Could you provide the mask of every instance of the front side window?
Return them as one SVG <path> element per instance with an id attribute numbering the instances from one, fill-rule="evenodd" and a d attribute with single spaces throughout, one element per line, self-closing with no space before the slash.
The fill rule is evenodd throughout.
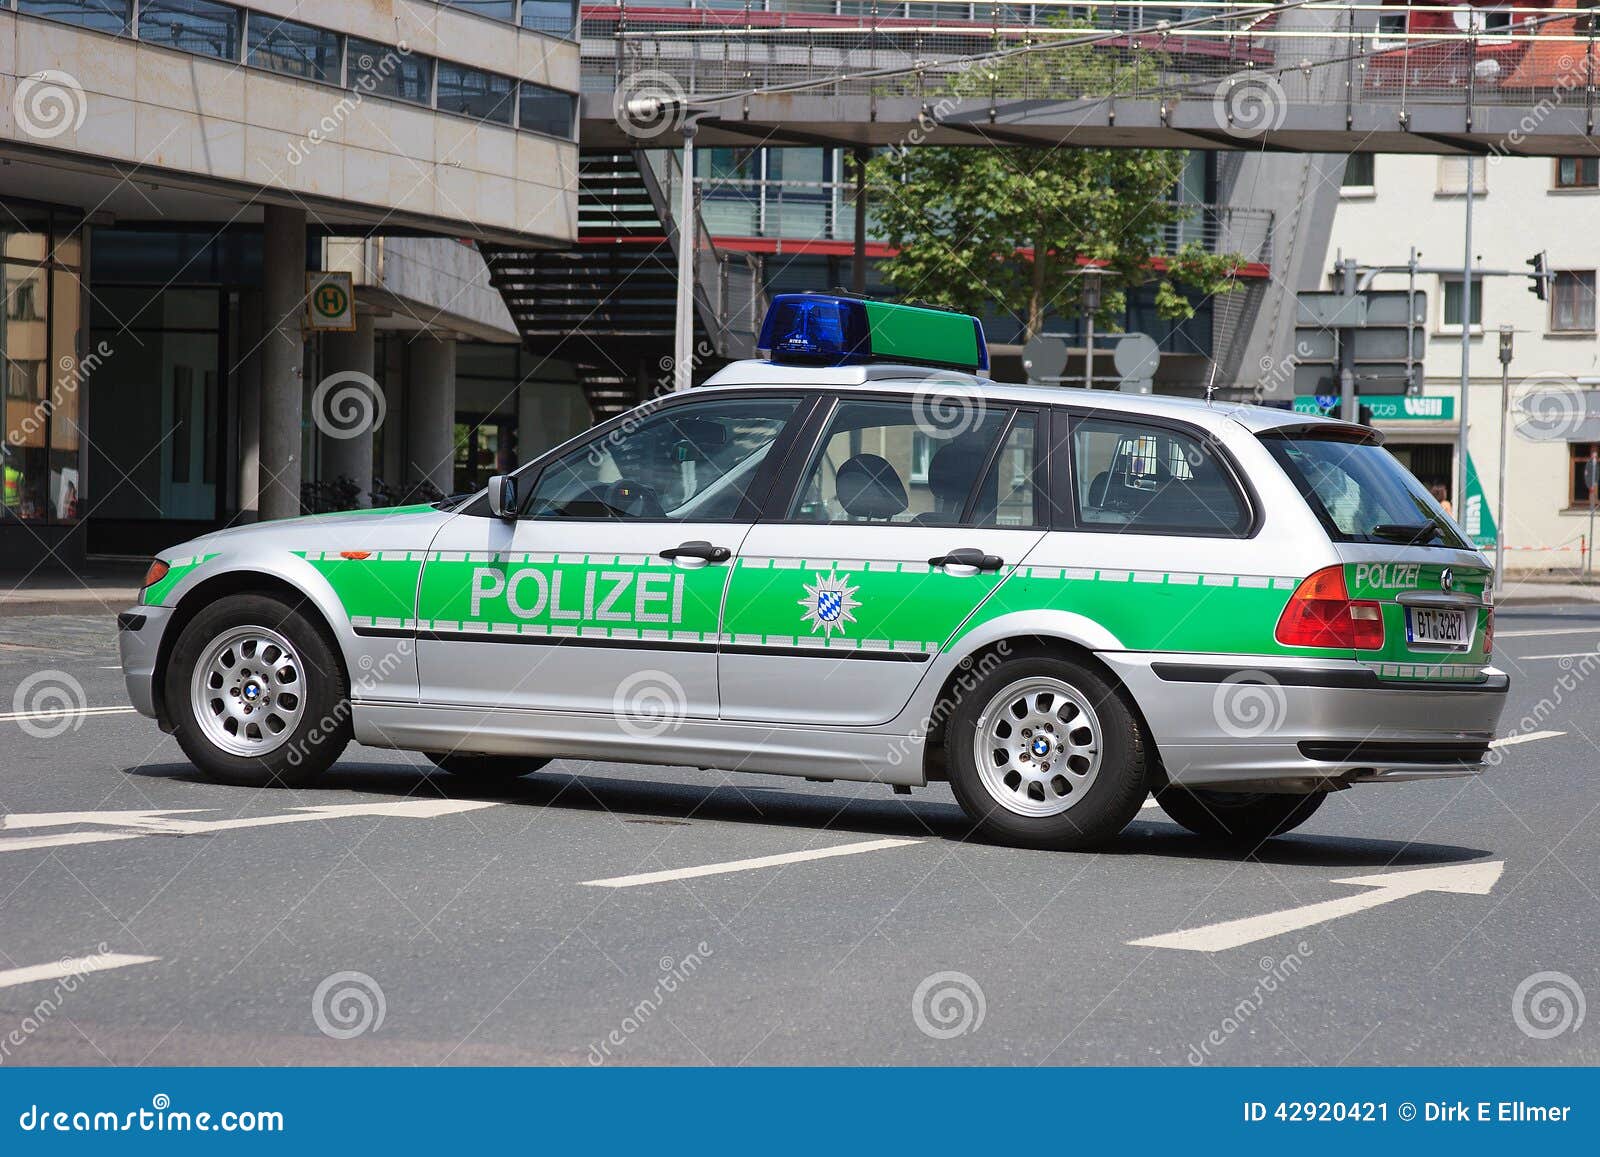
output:
<path id="1" fill-rule="evenodd" d="M 1073 489 L 1079 530 L 1206 535 L 1243 535 L 1251 522 L 1248 506 L 1213 447 L 1184 432 L 1130 421 L 1083 417 L 1073 423 L 1072 444 Z"/>
<path id="2" fill-rule="evenodd" d="M 738 517 L 747 497 L 760 498 L 753 491 L 773 445 L 798 406 L 798 398 L 725 398 L 666 408 L 582 445 L 541 470 L 523 517 L 695 521 L 719 521 Z"/>
<path id="3" fill-rule="evenodd" d="M 945 526 L 973 524 L 975 508 L 983 504 L 991 526 L 998 518 L 1002 480 L 990 467 L 996 446 L 1010 419 L 1010 410 L 977 406 L 956 414 L 950 423 L 937 420 L 951 416 L 907 398 L 903 401 L 844 401 L 837 407 L 788 513 L 791 520 L 827 523 L 870 523 Z M 1003 477 L 1007 501 L 1016 508 L 1011 474 Z"/>
<path id="4" fill-rule="evenodd" d="M 1440 546 L 1469 549 L 1450 519 L 1422 483 L 1380 445 L 1337 437 L 1302 434 L 1261 438 L 1336 541 Z"/>
<path id="5" fill-rule="evenodd" d="M 249 49 L 248 64 L 268 70 L 327 83 L 338 83 L 340 79 L 340 37 L 335 33 L 252 11 L 248 25 Z"/>

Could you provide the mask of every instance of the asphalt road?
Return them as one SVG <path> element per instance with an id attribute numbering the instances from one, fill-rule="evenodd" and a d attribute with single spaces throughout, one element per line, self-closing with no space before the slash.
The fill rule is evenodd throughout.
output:
<path id="1" fill-rule="evenodd" d="M 353 746 L 318 790 L 260 792 L 201 783 L 171 740 L 125 706 L 110 619 L 33 616 L 0 623 L 0 1064 L 369 1063 L 478 1064 L 1600 1064 L 1600 1016 L 1579 1020 L 1584 992 L 1600 997 L 1600 760 L 1600 659 L 1600 608 L 1502 609 L 1495 659 L 1515 677 L 1504 730 L 1537 737 L 1499 749 L 1500 763 L 1483 779 L 1365 787 L 1334 796 L 1304 828 L 1245 857 L 1200 840 L 1148 809 L 1110 852 L 1056 855 L 963 842 L 957 808 L 942 785 L 897 798 L 887 788 L 577 762 L 556 763 L 496 797 L 453 792 L 415 756 Z M 1135 940 L 1307 906 L 1307 926 L 1212 951 L 1132 945 Z M 92 711 L 69 718 L 16 718 L 13 708 L 66 681 Z M 589 883 L 763 857 L 786 860 L 621 887 Z M 1445 869 L 1422 891 L 1415 876 L 1367 885 L 1339 881 L 1415 869 Z M 854 844 L 852 854 L 795 857 Z"/>

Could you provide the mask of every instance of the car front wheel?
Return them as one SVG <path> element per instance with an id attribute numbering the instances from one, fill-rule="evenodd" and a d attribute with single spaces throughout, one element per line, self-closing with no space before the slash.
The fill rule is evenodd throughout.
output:
<path id="1" fill-rule="evenodd" d="M 240 593 L 219 600 L 202 610 L 184 627 L 175 644 L 165 673 L 164 692 L 180 746 L 197 768 L 217 782 L 243 786 L 305 786 L 336 760 L 352 737 L 347 679 L 331 639 L 302 611 L 272 596 Z"/>
<path id="2" fill-rule="evenodd" d="M 1147 792 L 1146 759 L 1140 727 L 1122 691 L 1089 666 L 1063 658 L 1021 657 L 999 665 L 962 697 L 953 714 L 947 743 L 950 783 L 959 803 L 982 832 L 1001 842 L 1031 847 L 1074 849 L 1099 845 L 1116 836 L 1138 812 Z"/>

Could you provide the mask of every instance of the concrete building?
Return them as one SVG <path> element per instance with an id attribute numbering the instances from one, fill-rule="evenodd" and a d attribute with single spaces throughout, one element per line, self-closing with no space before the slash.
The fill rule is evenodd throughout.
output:
<path id="1" fill-rule="evenodd" d="M 1462 410 L 1460 385 L 1463 282 L 1459 272 L 1418 277 L 1417 286 L 1428 294 L 1427 348 L 1420 397 L 1368 399 L 1376 406 L 1375 424 L 1386 431 L 1390 445 L 1423 481 L 1444 486 L 1461 521 L 1483 541 L 1492 541 L 1502 425 L 1507 429 L 1506 569 L 1577 569 L 1593 541 L 1585 465 L 1600 439 L 1600 348 L 1596 339 L 1596 272 L 1600 267 L 1600 236 L 1582 225 L 1600 205 L 1600 160 L 1593 156 L 1560 159 L 1499 157 L 1476 161 L 1473 246 L 1476 269 L 1510 271 L 1514 276 L 1484 276 L 1470 308 L 1469 452 L 1482 493 L 1457 496 L 1455 447 Z M 1351 158 L 1344 171 L 1324 269 L 1341 253 L 1366 265 L 1404 265 L 1414 245 L 1426 267 L 1462 267 L 1466 160 L 1460 157 L 1377 155 Z M 1503 422 L 1499 326 L 1513 327 L 1509 422 Z M 1555 276 L 1544 301 L 1531 293 L 1530 258 L 1544 252 Z M 1405 289 L 1407 275 L 1379 275 L 1376 289 Z"/>
<path id="2" fill-rule="evenodd" d="M 425 0 L 352 0 L 320 6 L 292 0 L 12 0 L 0 7 L 0 250 L 5 260 L 3 490 L 0 494 L 0 567 L 77 564 L 84 554 L 141 554 L 229 521 L 286 516 L 318 503 L 341 477 L 364 505 L 383 496 L 449 490 L 517 452 L 492 419 L 509 414 L 508 438 L 540 443 L 585 422 L 566 371 L 527 357 L 475 244 L 528 249 L 566 248 L 576 236 L 578 46 L 573 0 L 432 3 Z M 462 404 L 496 430 L 461 429 Z"/>

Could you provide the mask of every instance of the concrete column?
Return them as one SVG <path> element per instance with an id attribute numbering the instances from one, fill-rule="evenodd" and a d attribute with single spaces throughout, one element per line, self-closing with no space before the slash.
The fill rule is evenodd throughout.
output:
<path id="1" fill-rule="evenodd" d="M 255 521 L 259 514 L 259 484 L 261 393 L 261 351 L 263 312 L 262 295 L 258 290 L 240 292 L 238 313 L 239 321 L 235 352 L 235 373 L 237 389 L 239 448 L 238 471 L 238 505 L 242 521 Z"/>
<path id="2" fill-rule="evenodd" d="M 453 482 L 453 440 L 455 413 L 455 340 L 421 337 L 409 344 L 408 351 L 411 362 L 406 410 L 408 480 L 428 480 L 446 494 L 451 493 Z"/>
<path id="3" fill-rule="evenodd" d="M 306 215 L 303 209 L 266 205 L 263 209 L 263 339 L 260 349 L 260 462 L 259 508 L 261 520 L 291 517 L 299 514 L 301 473 L 301 434 L 304 346 L 302 330 L 306 260 Z"/>
<path id="4" fill-rule="evenodd" d="M 321 427 L 322 477 L 331 481 L 347 475 L 360 489 L 360 503 L 369 505 L 373 468 L 373 444 L 377 418 L 382 411 L 381 391 L 375 380 L 375 338 L 372 314 L 358 312 L 355 332 L 322 335 L 322 370 L 324 382 L 337 376 L 338 381 L 328 389 L 323 407 L 329 421 Z M 347 436 L 333 437 L 328 431 Z"/>

